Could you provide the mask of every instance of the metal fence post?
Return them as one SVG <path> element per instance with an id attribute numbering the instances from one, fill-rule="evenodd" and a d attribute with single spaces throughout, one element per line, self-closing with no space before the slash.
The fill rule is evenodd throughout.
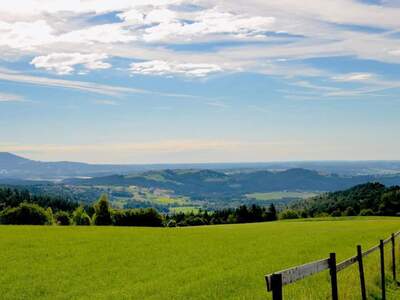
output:
<path id="1" fill-rule="evenodd" d="M 329 264 L 331 281 L 332 297 L 333 300 L 338 300 L 338 293 L 337 278 L 336 259 L 336 254 L 334 253 L 330 253 Z"/>
<path id="2" fill-rule="evenodd" d="M 273 300 L 281 300 L 283 299 L 282 286 L 282 274 L 278 274 L 280 273 L 276 274 L 273 274 L 271 277 L 271 282 L 272 296 Z"/>
<path id="3" fill-rule="evenodd" d="M 361 245 L 357 245 L 357 257 L 359 268 L 360 281 L 361 291 L 362 300 L 366 300 L 367 299 L 366 294 L 366 290 L 364 273 L 363 262 L 362 250 Z"/>
<path id="4" fill-rule="evenodd" d="M 393 279 L 396 283 L 396 266 L 395 249 L 395 236 L 393 232 L 391 236 L 392 250 L 392 267 Z"/>
<path id="5" fill-rule="evenodd" d="M 384 252 L 384 244 L 383 240 L 380 240 L 379 249 L 380 247 L 380 256 L 381 274 L 381 280 L 382 296 L 382 300 L 386 300 L 386 296 L 385 277 L 385 271 Z"/>

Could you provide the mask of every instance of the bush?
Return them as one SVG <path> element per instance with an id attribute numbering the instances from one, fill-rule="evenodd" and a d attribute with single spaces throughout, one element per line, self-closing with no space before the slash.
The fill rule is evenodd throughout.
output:
<path id="1" fill-rule="evenodd" d="M 52 224 L 52 219 L 48 212 L 43 208 L 35 204 L 21 203 L 18 207 L 10 208 L 3 210 L 0 214 L 0 223 L 3 224 L 28 225 L 47 225 Z"/>
<path id="2" fill-rule="evenodd" d="M 371 216 L 375 215 L 374 211 L 371 209 L 362 209 L 359 214 L 361 216 Z"/>
<path id="3" fill-rule="evenodd" d="M 153 208 L 147 208 L 145 209 L 139 209 L 117 210 L 113 211 L 112 216 L 112 224 L 116 226 L 138 226 L 159 227 L 163 227 L 163 220 L 161 215 Z"/>
<path id="4" fill-rule="evenodd" d="M 286 210 L 280 213 L 280 219 L 295 219 L 299 218 L 299 216 L 297 212 L 293 210 L 289 209 Z"/>
<path id="5" fill-rule="evenodd" d="M 107 195 L 102 195 L 99 200 L 98 202 L 94 207 L 95 213 L 93 216 L 93 223 L 96 225 L 111 225 L 112 223 L 111 214 L 108 200 Z"/>
<path id="6" fill-rule="evenodd" d="M 71 225 L 71 221 L 70 217 L 68 213 L 64 211 L 58 211 L 54 216 L 57 225 L 59 225 L 66 226 Z"/>
<path id="7" fill-rule="evenodd" d="M 321 212 L 319 213 L 314 215 L 315 218 L 324 218 L 329 217 L 331 216 L 327 213 L 325 212 Z"/>
<path id="8" fill-rule="evenodd" d="M 187 225 L 192 226 L 194 226 L 207 225 L 207 221 L 202 218 L 197 216 L 193 216 L 186 219 L 186 221 Z"/>
<path id="9" fill-rule="evenodd" d="M 303 210 L 302 212 L 301 210 L 300 217 L 303 218 L 308 218 L 309 216 L 307 212 L 308 211 Z"/>
<path id="10" fill-rule="evenodd" d="M 89 216 L 86 212 L 83 207 L 78 207 L 73 213 L 73 221 L 75 225 L 86 226 L 91 224 L 91 220 Z"/>
<path id="11" fill-rule="evenodd" d="M 338 209 L 334 211 L 331 213 L 332 218 L 333 217 L 338 217 L 342 216 L 342 212 Z"/>
<path id="12" fill-rule="evenodd" d="M 345 211 L 344 210 L 344 215 L 347 216 L 353 216 L 357 215 L 353 207 L 347 207 Z"/>
<path id="13" fill-rule="evenodd" d="M 227 219 L 227 223 L 232 224 L 237 223 L 237 219 L 233 213 L 231 215 L 230 213 Z"/>
<path id="14" fill-rule="evenodd" d="M 177 227 L 177 224 L 175 220 L 172 219 L 170 220 L 166 223 L 166 227 Z"/>

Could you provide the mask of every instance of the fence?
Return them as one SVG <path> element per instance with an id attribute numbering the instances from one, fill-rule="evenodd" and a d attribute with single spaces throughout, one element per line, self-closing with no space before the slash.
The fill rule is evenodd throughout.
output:
<path id="1" fill-rule="evenodd" d="M 272 292 L 273 300 L 283 300 L 283 286 L 290 284 L 328 269 L 330 273 L 331 290 L 332 300 L 338 300 L 338 294 L 337 273 L 358 262 L 359 275 L 360 279 L 360 285 L 362 300 L 366 300 L 367 298 L 366 287 L 364 273 L 363 258 L 374 252 L 379 250 L 380 254 L 380 262 L 381 284 L 382 300 L 386 300 L 385 267 L 384 254 L 385 256 L 385 245 L 391 241 L 392 275 L 395 282 L 396 280 L 396 258 L 395 243 L 396 237 L 400 235 L 400 231 L 383 240 L 380 240 L 379 244 L 363 252 L 360 245 L 357 246 L 357 255 L 349 258 L 337 264 L 335 253 L 330 253 L 329 257 L 324 259 L 270 274 L 265 276 L 267 287 L 267 291 Z"/>

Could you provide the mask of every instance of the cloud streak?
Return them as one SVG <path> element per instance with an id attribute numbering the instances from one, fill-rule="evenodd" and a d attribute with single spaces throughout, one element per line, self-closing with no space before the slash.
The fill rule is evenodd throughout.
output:
<path id="1" fill-rule="evenodd" d="M 120 96 L 126 94 L 152 94 L 166 97 L 183 98 L 191 98 L 195 99 L 200 97 L 184 94 L 165 93 L 156 91 L 126 87 L 109 85 L 83 81 L 69 80 L 27 75 L 11 71 L 7 71 L 0 69 L 0 80 L 42 86 L 63 88 L 87 92 L 112 96 Z"/>

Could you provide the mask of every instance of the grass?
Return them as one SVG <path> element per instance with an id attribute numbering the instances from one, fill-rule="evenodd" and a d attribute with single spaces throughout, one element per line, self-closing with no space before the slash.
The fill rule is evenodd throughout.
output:
<path id="1" fill-rule="evenodd" d="M 336 251 L 339 261 L 355 254 L 355 247 L 359 242 L 366 249 L 376 244 L 378 240 L 400 229 L 400 219 L 390 218 L 358 218 L 336 222 L 325 220 L 306 222 L 300 221 L 178 228 L 69 227 L 47 226 L 0 226 L 0 287 L 2 299 L 270 299 L 265 290 L 264 275 L 288 267 L 327 257 L 330 252 Z M 329 279 L 327 271 L 284 288 L 286 299 L 329 299 Z M 359 299 L 358 276 L 355 265 L 339 274 L 340 299 Z M 374 254 L 365 260 L 368 292 L 371 298 L 379 299 L 378 255 Z M 388 299 L 400 299 L 390 291 Z"/>
<path id="2" fill-rule="evenodd" d="M 186 214 L 193 213 L 195 214 L 199 212 L 201 210 L 197 207 L 193 206 L 179 206 L 177 207 L 171 207 L 169 208 L 169 212 L 173 214 L 184 213 Z"/>
<path id="3" fill-rule="evenodd" d="M 245 196 L 250 199 L 262 200 L 264 201 L 273 200 L 294 199 L 304 199 L 313 197 L 318 195 L 318 193 L 310 192 L 293 192 L 283 191 L 279 191 L 277 192 L 258 193 L 254 193 L 248 194 Z"/>

